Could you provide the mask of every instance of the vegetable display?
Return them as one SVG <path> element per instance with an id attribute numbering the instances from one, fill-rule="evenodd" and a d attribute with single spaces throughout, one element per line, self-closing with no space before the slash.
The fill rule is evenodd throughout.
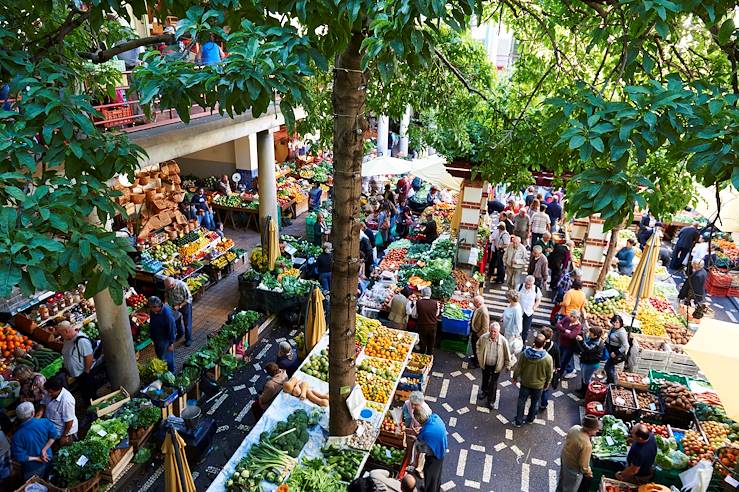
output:
<path id="1" fill-rule="evenodd" d="M 346 482 L 351 482 L 357 474 L 359 467 L 363 458 L 363 453 L 349 449 L 342 449 L 331 446 L 322 448 L 323 455 L 330 469 L 336 471 L 342 480 Z"/>
<path id="2" fill-rule="evenodd" d="M 627 445 L 628 428 L 622 420 L 618 419 L 611 415 L 605 415 L 602 419 L 602 426 L 601 435 L 592 438 L 593 448 L 593 454 L 602 459 L 606 459 L 614 457 L 622 457 L 626 455 Z"/>
<path id="3" fill-rule="evenodd" d="M 405 455 L 405 451 L 401 449 L 375 444 L 370 451 L 370 457 L 374 460 L 381 463 L 392 466 L 399 465 L 402 461 Z"/>
<path id="4" fill-rule="evenodd" d="M 117 418 L 113 418 L 105 420 L 96 420 L 91 426 L 86 437 L 86 441 L 102 440 L 110 448 L 117 446 L 128 434 L 128 424 L 121 419 Z"/>
<path id="5" fill-rule="evenodd" d="M 98 440 L 83 440 L 61 448 L 54 456 L 54 469 L 56 484 L 65 487 L 71 487 L 88 480 L 109 466 L 109 457 L 110 449 L 104 441 Z M 80 467 L 79 463 L 84 463 Z"/>
<path id="6" fill-rule="evenodd" d="M 312 492 L 316 491 L 329 492 L 343 492 L 347 488 L 339 481 L 340 477 L 332 468 L 328 468 L 321 458 L 303 460 L 292 472 L 286 484 L 287 488 L 290 492 Z"/>
<path id="7" fill-rule="evenodd" d="M 442 314 L 445 318 L 457 320 L 468 320 L 470 319 L 467 313 L 463 312 L 463 311 L 459 305 L 455 303 L 447 303 L 444 308 Z"/>
<path id="8" fill-rule="evenodd" d="M 227 491 L 248 491 L 261 490 L 260 484 L 263 480 L 275 484 L 281 482 L 296 464 L 296 459 L 309 439 L 308 428 L 317 424 L 320 417 L 318 413 L 310 415 L 303 409 L 294 411 L 285 421 L 278 422 L 271 431 L 262 432 L 258 443 L 254 444 L 238 464 L 234 473 L 227 482 Z"/>
<path id="9" fill-rule="evenodd" d="M 661 386 L 660 393 L 664 400 L 666 409 L 671 411 L 688 412 L 692 411 L 695 399 L 691 391 L 684 386 L 678 383 L 668 381 L 664 381 Z"/>
<path id="10" fill-rule="evenodd" d="M 327 382 L 328 380 L 328 349 L 323 349 L 318 354 L 314 354 L 309 360 L 301 369 L 301 370 L 307 374 Z"/>

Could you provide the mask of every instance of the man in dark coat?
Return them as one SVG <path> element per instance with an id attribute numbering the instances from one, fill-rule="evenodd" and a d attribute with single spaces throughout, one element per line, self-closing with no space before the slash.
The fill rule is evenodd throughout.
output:
<path id="1" fill-rule="evenodd" d="M 683 267 L 683 263 L 693 247 L 698 238 L 700 225 L 697 223 L 693 223 L 692 225 L 685 227 L 679 232 L 677 241 L 674 248 L 669 268 L 672 270 L 681 270 Z"/>

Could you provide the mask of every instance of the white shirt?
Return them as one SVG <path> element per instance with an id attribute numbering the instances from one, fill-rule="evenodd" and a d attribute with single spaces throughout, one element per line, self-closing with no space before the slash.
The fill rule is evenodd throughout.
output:
<path id="1" fill-rule="evenodd" d="M 523 313 L 531 317 L 534 313 L 534 304 L 541 299 L 541 290 L 533 284 L 529 290 L 524 283 L 523 286 L 518 288 L 519 298 L 519 303 L 521 306 Z"/>
<path id="2" fill-rule="evenodd" d="M 82 333 L 78 333 L 74 339 L 64 341 L 62 351 L 64 366 L 72 377 L 79 377 L 85 369 L 84 362 L 85 357 L 94 354 L 92 345 L 88 337 L 84 336 Z"/>
<path id="3" fill-rule="evenodd" d="M 700 243 L 696 243 L 692 250 L 692 261 L 704 260 L 707 255 L 708 251 L 708 246 L 709 246 L 707 242 L 702 242 Z M 688 258 L 686 257 L 683 264 L 687 264 Z"/>
<path id="4" fill-rule="evenodd" d="M 62 388 L 59 394 L 56 398 L 52 399 L 48 394 L 42 399 L 41 404 L 45 406 L 44 417 L 51 421 L 55 426 L 62 437 L 64 433 L 65 422 L 73 421 L 70 431 L 65 435 L 73 435 L 77 433 L 78 429 L 78 421 L 75 414 L 75 400 L 71 393 L 66 388 Z"/>

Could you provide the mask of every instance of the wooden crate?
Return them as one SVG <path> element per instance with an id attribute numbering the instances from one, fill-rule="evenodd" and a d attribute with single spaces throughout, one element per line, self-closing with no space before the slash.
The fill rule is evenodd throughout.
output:
<path id="1" fill-rule="evenodd" d="M 132 448 L 136 451 L 141 448 L 145 446 L 149 439 L 152 433 L 155 426 L 153 425 L 146 428 L 136 429 L 130 430 L 129 437 L 129 442 Z"/>
<path id="2" fill-rule="evenodd" d="M 699 373 L 700 369 L 688 355 L 682 354 L 672 353 L 671 357 L 667 364 L 666 371 L 674 374 L 678 374 L 684 376 L 695 376 Z"/>
<path id="3" fill-rule="evenodd" d="M 405 449 L 406 447 L 406 432 L 397 433 L 381 430 L 378 437 L 378 441 L 382 444 L 389 446 Z"/>
<path id="4" fill-rule="evenodd" d="M 132 447 L 129 447 L 125 453 L 121 457 L 119 461 L 112 467 L 105 470 L 101 473 L 101 478 L 106 481 L 111 483 L 117 481 L 123 473 L 130 462 L 132 461 L 134 453 Z"/>
<path id="5" fill-rule="evenodd" d="M 120 388 L 120 389 L 109 394 L 94 400 L 92 400 L 91 405 L 93 406 L 111 399 L 120 394 L 124 395 L 123 399 L 108 406 L 103 407 L 96 410 L 96 415 L 99 417 L 113 413 L 131 400 L 129 393 L 127 392 L 125 388 Z"/>
<path id="6" fill-rule="evenodd" d="M 647 376 L 645 383 L 643 380 L 639 380 L 623 377 L 623 371 L 617 371 L 616 384 L 621 387 L 634 389 L 639 390 L 647 391 L 649 388 L 649 379 Z"/>
<path id="7" fill-rule="evenodd" d="M 30 485 L 34 484 L 38 484 L 46 487 L 48 492 L 62 492 L 63 490 L 42 479 L 37 476 L 33 476 L 27 481 L 19 488 L 14 490 L 17 492 L 25 492 Z"/>

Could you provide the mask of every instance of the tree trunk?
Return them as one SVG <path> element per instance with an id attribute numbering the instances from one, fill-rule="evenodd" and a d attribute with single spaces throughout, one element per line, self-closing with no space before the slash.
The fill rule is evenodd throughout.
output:
<path id="1" fill-rule="evenodd" d="M 124 302 L 119 305 L 114 302 L 108 290 L 106 289 L 94 296 L 98 324 L 105 359 L 106 369 L 112 388 L 124 387 L 132 394 L 139 390 L 140 383 L 129 319 L 128 310 Z"/>
<path id="2" fill-rule="evenodd" d="M 367 126 L 365 115 L 366 83 L 365 76 L 360 69 L 361 54 L 359 50 L 364 37 L 361 33 L 354 33 L 345 51 L 336 58 L 333 91 L 334 129 L 334 203 L 331 235 L 334 251 L 330 297 L 329 380 L 330 416 L 329 430 L 331 436 L 346 436 L 352 434 L 356 427 L 345 402 L 355 382 L 355 322 L 359 264 L 359 206 L 361 187 L 361 172 L 363 156 L 363 134 Z"/>
<path id="3" fill-rule="evenodd" d="M 618 240 L 618 234 L 622 227 L 620 224 L 612 230 L 606 254 L 605 261 L 598 278 L 596 286 L 596 290 L 602 290 L 604 286 L 607 274 L 610 270 L 611 263 L 616 252 L 615 250 Z"/>

